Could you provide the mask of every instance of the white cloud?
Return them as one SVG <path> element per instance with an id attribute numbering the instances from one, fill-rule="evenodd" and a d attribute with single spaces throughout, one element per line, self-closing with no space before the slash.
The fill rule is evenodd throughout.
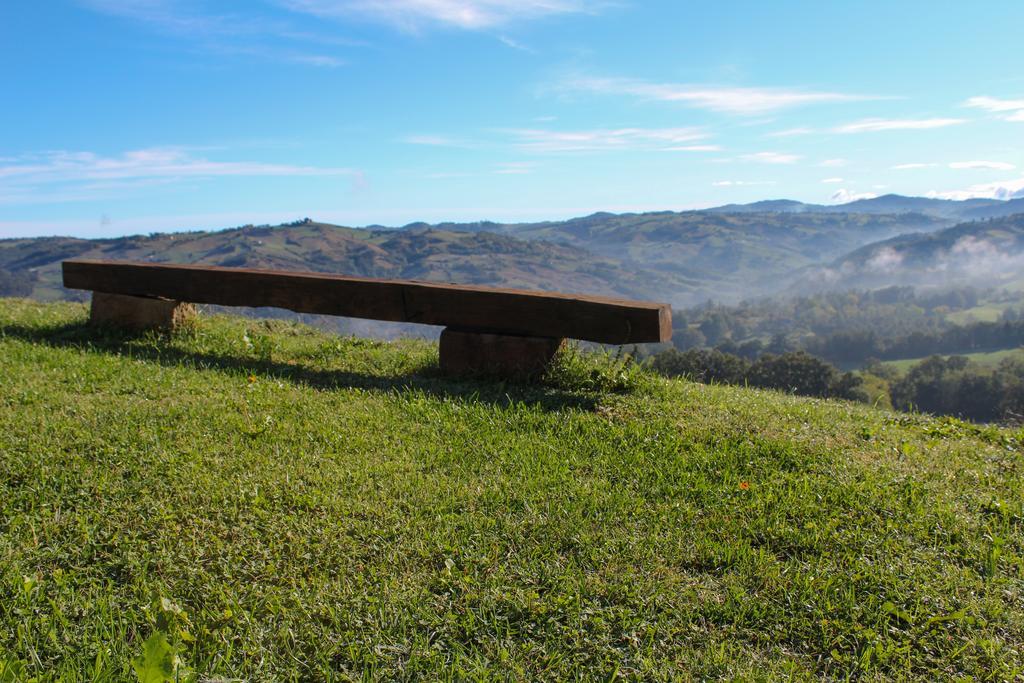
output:
<path id="1" fill-rule="evenodd" d="M 928 192 L 927 196 L 939 198 L 961 200 L 973 198 L 985 198 L 1005 200 L 1024 198 L 1024 177 L 1011 180 L 980 184 L 976 184 L 962 190 L 945 191 L 941 192 L 937 191 Z"/>
<path id="2" fill-rule="evenodd" d="M 983 161 L 965 161 L 961 162 L 953 162 L 949 164 L 949 168 L 954 169 L 980 169 L 999 170 L 1003 171 L 1016 169 L 1015 165 L 1005 162 Z"/>
<path id="3" fill-rule="evenodd" d="M 865 199 L 872 199 L 878 196 L 877 194 L 871 193 L 859 193 L 853 192 L 847 189 L 841 189 L 831 194 L 830 199 L 831 201 L 842 204 Z"/>
<path id="4" fill-rule="evenodd" d="M 815 130 L 807 127 L 796 127 L 767 134 L 766 137 L 781 138 L 801 136 L 811 134 L 815 132 Z"/>
<path id="5" fill-rule="evenodd" d="M 565 80 L 559 88 L 609 95 L 626 95 L 651 100 L 679 103 L 693 107 L 732 114 L 755 115 L 806 105 L 860 101 L 879 98 L 872 96 L 854 95 L 832 92 L 819 92 L 794 89 L 709 86 L 650 82 L 639 80 L 615 78 L 579 77 Z"/>
<path id="6" fill-rule="evenodd" d="M 739 158 L 744 161 L 771 164 L 793 164 L 800 160 L 802 157 L 798 155 L 774 152 L 761 152 L 757 153 L 742 155 Z"/>
<path id="7" fill-rule="evenodd" d="M 904 256 L 891 247 L 883 247 L 876 252 L 864 265 L 864 269 L 869 272 L 891 273 L 902 265 Z"/>
<path id="8" fill-rule="evenodd" d="M 516 150 L 543 153 L 610 151 L 719 152 L 719 145 L 705 144 L 696 144 L 710 136 L 701 129 L 692 127 L 670 128 L 629 128 L 569 130 L 554 130 L 546 128 L 491 129 L 488 133 L 500 135 L 501 139 L 477 140 L 462 139 L 436 134 L 416 134 L 400 138 L 401 142 L 415 145 L 474 149 L 510 146 Z M 545 121 L 554 117 L 543 117 Z"/>
<path id="9" fill-rule="evenodd" d="M 925 130 L 946 127 L 966 123 L 965 119 L 945 118 L 931 118 L 927 119 L 869 119 L 840 126 L 834 129 L 834 132 L 845 134 L 899 130 Z"/>
<path id="10" fill-rule="evenodd" d="M 1005 121 L 1014 122 L 1024 122 L 1024 109 L 1016 112 L 1005 117 L 1004 118 Z"/>
<path id="11" fill-rule="evenodd" d="M 837 168 L 846 166 L 849 162 L 845 159 L 841 158 L 835 158 L 833 159 L 828 159 L 823 161 L 818 164 L 819 167 L 830 168 Z"/>
<path id="12" fill-rule="evenodd" d="M 832 178 L 826 178 L 821 180 L 822 183 L 827 184 L 841 183 L 845 181 L 843 178 L 836 177 Z"/>
<path id="13" fill-rule="evenodd" d="M 498 36 L 499 42 L 513 49 L 531 54 L 535 54 L 538 52 L 529 46 L 507 36 Z"/>
<path id="14" fill-rule="evenodd" d="M 910 170 L 928 168 L 938 166 L 934 163 L 905 163 L 897 165 L 891 167 L 891 170 Z"/>
<path id="15" fill-rule="evenodd" d="M 545 129 L 514 129 L 502 131 L 512 136 L 517 147 L 524 150 L 536 152 L 622 151 L 648 151 L 671 150 L 689 142 L 701 140 L 707 137 L 707 133 L 695 128 L 620 128 L 567 131 L 556 131 Z"/>
<path id="16" fill-rule="evenodd" d="M 663 149 L 663 151 L 672 152 L 716 152 L 721 151 L 722 148 L 718 145 L 685 145 L 683 146 L 667 147 Z"/>
<path id="17" fill-rule="evenodd" d="M 355 169 L 302 166 L 246 161 L 215 161 L 200 157 L 185 148 L 149 148 L 125 152 L 119 156 L 106 157 L 90 152 L 57 151 L 26 155 L 0 166 L 0 203 L 30 203 L 43 200 L 58 201 L 86 200 L 115 191 L 136 189 L 140 187 L 178 182 L 184 180 L 236 176 L 307 176 L 348 176 L 358 183 L 360 174 Z"/>
<path id="18" fill-rule="evenodd" d="M 993 112 L 1000 112 L 1024 110 L 1024 99 L 1010 100 L 981 96 L 969 98 L 964 104 L 968 107 L 978 108 Z"/>
<path id="19" fill-rule="evenodd" d="M 590 3 L 583 0 L 278 0 L 280 4 L 294 11 L 324 17 L 340 18 L 359 17 L 388 24 L 403 30 L 415 31 L 426 25 L 443 25 L 470 30 L 487 29 L 517 21 L 536 19 L 552 15 L 587 12 L 592 10 Z"/>

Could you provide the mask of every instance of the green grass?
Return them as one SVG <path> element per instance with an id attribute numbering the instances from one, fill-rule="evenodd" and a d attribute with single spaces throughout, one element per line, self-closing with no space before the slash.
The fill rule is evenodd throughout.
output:
<path id="1" fill-rule="evenodd" d="M 981 366 L 993 368 L 999 365 L 1004 359 L 1018 357 L 1024 357 L 1024 350 L 1017 348 L 994 351 L 964 354 L 957 354 L 965 357 Z M 901 372 L 906 372 L 919 363 L 927 358 L 925 357 L 905 359 L 890 361 L 885 361 L 884 365 L 890 366 Z"/>
<path id="2" fill-rule="evenodd" d="M 977 322 L 998 322 L 1006 309 L 1014 305 L 1011 303 L 990 303 L 950 313 L 945 316 L 947 321 L 955 325 L 968 325 Z"/>
<path id="3" fill-rule="evenodd" d="M 293 324 L 210 317 L 174 337 L 129 337 L 87 328 L 84 307 L 0 300 L 0 662 L 0 680 L 133 680 L 139 671 L 172 671 L 196 680 L 439 680 L 917 679 L 1013 680 L 1024 672 L 1024 486 L 1021 432 L 879 411 L 853 404 L 657 379 L 615 363 L 571 356 L 544 386 L 439 378 L 433 345 L 330 337 Z"/>

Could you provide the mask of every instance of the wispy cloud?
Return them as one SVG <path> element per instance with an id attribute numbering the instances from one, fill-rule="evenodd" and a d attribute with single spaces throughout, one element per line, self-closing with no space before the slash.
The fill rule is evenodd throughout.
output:
<path id="1" fill-rule="evenodd" d="M 727 180 L 717 181 L 712 183 L 713 186 L 718 187 L 732 187 L 755 186 L 764 186 L 777 184 L 777 181 L 759 181 Z"/>
<path id="2" fill-rule="evenodd" d="M 466 147 L 472 144 L 467 141 L 442 135 L 428 134 L 419 134 L 402 137 L 401 141 L 408 144 L 428 146 L 449 147 Z"/>
<path id="3" fill-rule="evenodd" d="M 235 15 L 200 13 L 186 10 L 178 3 L 173 0 L 78 0 L 80 5 L 98 12 L 149 24 L 158 29 L 170 33 L 195 36 L 224 35 L 238 35 L 255 32 L 256 24 L 250 19 Z"/>
<path id="4" fill-rule="evenodd" d="M 820 167 L 827 168 L 834 168 L 845 167 L 848 163 L 847 159 L 841 158 L 825 159 L 817 165 Z"/>
<path id="5" fill-rule="evenodd" d="M 708 137 L 704 131 L 694 128 L 629 128 L 564 131 L 530 128 L 532 129 L 512 129 L 503 131 L 512 137 L 515 146 L 523 150 L 534 152 L 630 151 L 652 151 L 677 150 L 679 146 L 690 142 L 702 140 Z"/>
<path id="6" fill-rule="evenodd" d="M 1020 110 L 1003 118 L 1004 120 L 1012 122 L 1024 122 L 1024 110 Z"/>
<path id="7" fill-rule="evenodd" d="M 738 158 L 743 161 L 770 164 L 777 164 L 782 165 L 795 163 L 801 159 L 801 156 L 792 154 L 775 152 L 761 152 L 742 155 Z"/>
<path id="8" fill-rule="evenodd" d="M 806 127 L 796 127 L 770 133 L 768 133 L 766 137 L 780 138 L 784 138 L 808 135 L 813 134 L 816 130 Z"/>
<path id="9" fill-rule="evenodd" d="M 559 88 L 606 95 L 631 96 L 648 100 L 678 103 L 692 107 L 731 114 L 748 115 L 758 115 L 796 107 L 817 104 L 856 102 L 879 98 L 875 96 L 857 95 L 833 92 L 775 88 L 729 87 L 652 82 L 622 78 L 572 77 L 561 82 Z"/>
<path id="10" fill-rule="evenodd" d="M 1024 99 L 1003 99 L 984 96 L 970 98 L 963 104 L 968 107 L 978 108 L 992 112 L 998 112 L 1017 111 L 1024 110 Z"/>
<path id="11" fill-rule="evenodd" d="M 499 42 L 513 49 L 530 54 L 537 54 L 537 51 L 531 47 L 505 35 L 498 36 Z"/>
<path id="12" fill-rule="evenodd" d="M 904 119 L 879 119 L 868 119 L 840 126 L 832 130 L 837 133 L 848 134 L 901 130 L 925 130 L 941 128 L 966 123 L 965 119 L 951 118 Z"/>
<path id="13" fill-rule="evenodd" d="M 459 138 L 441 134 L 413 134 L 399 139 L 403 143 L 432 147 L 444 147 L 468 149 L 502 149 L 541 153 L 610 152 L 620 151 L 675 152 L 720 152 L 720 146 L 701 143 L 710 135 L 702 129 L 693 127 L 667 128 L 645 128 L 635 127 L 565 130 L 532 127 L 490 129 L 475 139 Z"/>
<path id="14" fill-rule="evenodd" d="M 821 183 L 826 184 L 833 184 L 840 183 L 844 182 L 844 179 L 839 177 L 835 177 L 831 178 L 826 178 L 821 180 Z"/>
<path id="15" fill-rule="evenodd" d="M 313 54 L 296 54 L 289 57 L 285 56 L 285 60 L 298 64 L 303 64 L 318 67 L 336 68 L 346 64 L 345 60 L 330 56 Z"/>
<path id="16" fill-rule="evenodd" d="M 891 170 L 913 170 L 934 167 L 938 165 L 934 163 L 927 163 L 914 162 L 910 163 L 907 163 L 895 165 L 891 167 Z"/>
<path id="17" fill-rule="evenodd" d="M 953 162 L 948 165 L 950 169 L 977 169 L 998 170 L 1003 171 L 1016 169 L 1015 165 L 1003 162 L 978 160 L 976 161 L 969 161 Z"/>
<path id="18" fill-rule="evenodd" d="M 359 171 L 348 168 L 330 168 L 243 161 L 216 161 L 197 156 L 186 148 L 150 148 L 125 152 L 119 156 L 104 156 L 89 152 L 58 151 L 26 155 L 0 166 L 0 200 L 9 204 L 44 200 L 53 201 L 87 200 L 106 194 L 113 190 L 126 190 L 190 180 L 235 176 L 251 177 L 260 176 L 348 176 L 358 182 Z"/>
<path id="19" fill-rule="evenodd" d="M 279 4 L 291 10 L 323 17 L 342 18 L 357 17 L 390 25 L 402 30 L 415 31 L 431 25 L 449 26 L 469 30 L 488 29 L 519 21 L 532 20 L 553 15 L 588 12 L 595 10 L 595 3 L 579 0 L 277 0 Z"/>
<path id="20" fill-rule="evenodd" d="M 661 151 L 672 152 L 717 152 L 722 151 L 722 147 L 718 145 L 702 144 L 697 145 L 687 145 L 668 147 L 665 148 Z"/>
<path id="21" fill-rule="evenodd" d="M 298 30 L 288 22 L 262 14 L 253 8 L 245 12 L 221 13 L 202 11 L 179 0 L 78 0 L 79 4 L 96 12 L 140 23 L 156 31 L 188 42 L 209 53 L 238 56 L 318 67 L 334 68 L 344 65 L 347 61 L 334 55 L 323 53 L 325 45 L 332 48 L 363 46 L 363 42 L 342 37 L 336 33 L 320 33 Z M 321 51 L 310 51 L 310 45 L 318 45 Z"/>

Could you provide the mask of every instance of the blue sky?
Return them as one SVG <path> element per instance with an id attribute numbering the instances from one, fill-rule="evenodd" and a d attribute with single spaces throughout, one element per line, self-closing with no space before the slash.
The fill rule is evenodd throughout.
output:
<path id="1" fill-rule="evenodd" d="M 306 217 L 352 225 L 399 225 L 415 220 L 528 220 L 571 217 L 597 211 L 675 210 L 782 197 L 825 203 L 890 192 L 958 198 L 1024 196 L 1024 4 L 1017 0 L 983 2 L 731 2 L 556 0 L 49 0 L 0 3 L 0 237 L 64 234 L 94 236 L 278 222 Z"/>

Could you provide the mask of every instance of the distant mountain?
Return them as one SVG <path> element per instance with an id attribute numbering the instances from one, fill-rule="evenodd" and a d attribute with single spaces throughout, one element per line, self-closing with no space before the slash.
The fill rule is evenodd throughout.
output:
<path id="1" fill-rule="evenodd" d="M 1024 213 L 1024 197 L 1014 199 L 993 205 L 977 206 L 965 212 L 965 217 L 971 219 L 994 218 Z"/>
<path id="2" fill-rule="evenodd" d="M 397 278 L 590 293 L 627 298 L 655 298 L 667 292 L 685 292 L 694 286 L 668 273 L 650 274 L 622 267 L 617 261 L 595 255 L 580 247 L 526 240 L 487 232 L 471 233 L 419 227 L 402 230 L 348 228 L 309 221 L 280 226 L 245 227 L 214 232 L 194 232 L 93 240 L 66 238 L 0 240 L 0 271 L 21 284 L 20 290 L 6 292 L 48 299 L 76 297 L 60 285 L 60 260 L 75 257 L 203 264 L 239 267 L 316 271 L 370 277 Z"/>
<path id="3" fill-rule="evenodd" d="M 897 214 L 916 213 L 940 219 L 957 221 L 1006 216 L 1024 212 L 1024 198 L 1011 200 L 981 199 L 952 200 L 889 194 L 869 199 L 862 199 L 839 205 L 807 204 L 791 200 L 777 200 L 761 201 L 743 205 L 732 204 L 708 209 L 709 213 L 756 213 L 768 211 L 784 213 L 828 213 Z"/>
<path id="4" fill-rule="evenodd" d="M 703 210 L 709 213 L 756 213 L 769 212 L 792 213 L 815 212 L 825 212 L 832 208 L 824 205 L 808 204 L 794 200 L 778 199 L 780 200 L 764 200 L 746 204 L 730 204 Z"/>
<path id="5" fill-rule="evenodd" d="M 399 278 L 600 294 L 619 297 L 663 300 L 682 307 L 711 299 L 726 303 L 787 290 L 791 286 L 827 286 L 825 279 L 865 286 L 880 278 L 867 272 L 857 260 L 880 245 L 926 244 L 921 235 L 944 235 L 956 222 L 948 216 L 974 213 L 982 216 L 1021 207 L 1022 201 L 973 200 L 962 202 L 890 195 L 833 207 L 778 200 L 699 211 L 613 214 L 603 212 L 569 220 L 511 224 L 489 222 L 428 224 L 415 223 L 399 228 L 352 228 L 305 220 L 278 226 L 247 226 L 235 229 L 92 240 L 58 237 L 51 238 L 0 240 L 0 293 L 54 299 L 81 296 L 60 287 L 59 262 L 70 257 L 140 260 L 315 271 L 388 278 Z"/>
<path id="6" fill-rule="evenodd" d="M 633 214 L 599 213 L 566 221 L 525 224 L 440 224 L 437 229 L 474 231 L 484 227 L 525 240 L 543 240 L 584 249 L 651 276 L 662 273 L 692 284 L 687 290 L 668 293 L 666 297 L 674 303 L 693 303 L 705 299 L 734 300 L 748 296 L 751 291 L 775 291 L 796 272 L 809 265 L 826 263 L 862 245 L 904 233 L 941 229 L 950 222 L 920 214 L 883 215 L 844 213 L 746 211 L 731 213 L 712 211 L 688 211 Z"/>
<path id="7" fill-rule="evenodd" d="M 980 283 L 990 285 L 1019 280 L 1024 270 L 1024 213 L 1011 216 L 968 222 L 935 232 L 903 235 L 861 247 L 824 268 L 809 270 L 804 283 L 817 283 L 840 289 L 854 287 L 876 288 L 894 284 L 939 285 Z"/>

